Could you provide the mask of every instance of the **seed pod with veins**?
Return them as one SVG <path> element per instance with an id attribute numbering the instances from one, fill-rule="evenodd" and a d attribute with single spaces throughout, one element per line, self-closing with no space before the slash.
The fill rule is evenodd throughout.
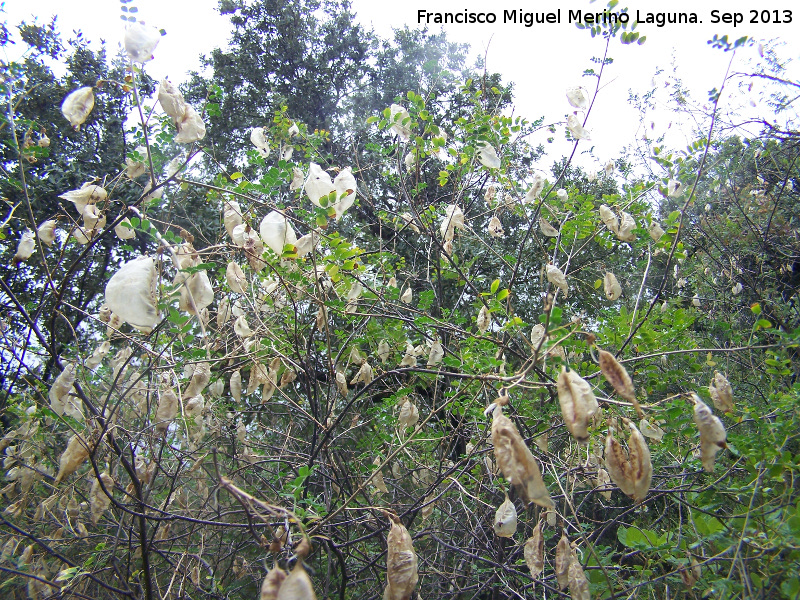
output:
<path id="1" fill-rule="evenodd" d="M 493 527 L 495 532 L 498 537 L 512 537 L 516 530 L 518 521 L 516 508 L 506 495 L 503 503 L 498 508 L 495 514 Z"/>
<path id="2" fill-rule="evenodd" d="M 700 433 L 701 461 L 705 470 L 712 473 L 714 467 L 715 457 L 718 451 L 727 447 L 726 440 L 726 431 L 721 421 L 718 417 L 714 416 L 710 408 L 695 393 L 691 393 L 694 404 L 694 420 Z"/>
<path id="3" fill-rule="evenodd" d="M 544 538 L 542 534 L 541 520 L 539 521 L 533 531 L 531 536 L 527 541 L 524 548 L 524 558 L 527 565 L 529 567 L 532 579 L 536 579 L 543 571 L 544 565 Z"/>
<path id="4" fill-rule="evenodd" d="M 569 541 L 565 532 L 562 532 L 562 536 L 559 541 L 556 548 L 556 556 L 554 568 L 559 587 L 562 591 L 567 588 L 569 584 L 569 570 L 572 552 Z"/>
<path id="5" fill-rule="evenodd" d="M 391 527 L 387 540 L 388 551 L 387 556 L 387 584 L 384 594 L 384 600 L 410 600 L 418 580 L 417 559 L 410 534 L 394 513 L 384 512 L 391 522 Z"/>
<path id="6" fill-rule="evenodd" d="M 492 428 L 492 441 L 498 466 L 509 483 L 514 485 L 526 503 L 535 503 L 546 508 L 550 508 L 554 506 L 547 489 L 544 484 L 538 464 L 519 433 L 515 424 L 503 414 L 502 409 L 509 401 L 508 396 L 503 389 L 499 398 L 485 412 L 494 412 Z"/>
<path id="7" fill-rule="evenodd" d="M 734 408 L 732 391 L 732 387 L 726 377 L 717 371 L 715 371 L 713 380 L 709 385 L 709 391 L 715 408 L 723 412 L 733 412 Z"/>
<path id="8" fill-rule="evenodd" d="M 599 406 L 589 383 L 580 377 L 575 371 L 563 368 L 557 379 L 557 388 L 560 405 L 565 424 L 574 438 L 583 444 L 589 439 L 588 427 Z"/>
<path id="9" fill-rule="evenodd" d="M 620 397 L 632 403 L 639 419 L 643 418 L 643 412 L 636 397 L 634 387 L 631 379 L 625 368 L 616 359 L 613 354 L 603 350 L 598 347 L 598 360 L 600 368 L 605 378 L 612 386 Z"/>
<path id="10" fill-rule="evenodd" d="M 631 421 L 623 419 L 624 423 L 629 426 L 631 433 L 628 442 L 628 452 L 626 453 L 619 442 L 612 435 L 614 427 L 610 426 L 606 440 L 605 455 L 605 461 L 607 469 L 612 481 L 627 495 L 631 497 L 638 503 L 642 502 L 648 493 L 652 477 L 652 465 L 650 457 L 650 453 L 643 436 Z"/>

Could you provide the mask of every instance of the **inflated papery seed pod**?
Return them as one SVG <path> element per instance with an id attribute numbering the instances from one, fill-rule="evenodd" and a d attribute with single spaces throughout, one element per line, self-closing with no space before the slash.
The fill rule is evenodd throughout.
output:
<path id="1" fill-rule="evenodd" d="M 374 379 L 374 371 L 371 365 L 366 361 L 365 361 L 355 376 L 350 382 L 350 385 L 355 385 L 359 383 L 363 383 L 365 385 L 369 385 Z"/>
<path id="2" fill-rule="evenodd" d="M 160 318 L 156 305 L 156 285 L 157 277 L 154 259 L 148 256 L 142 256 L 124 264 L 111 278 L 105 287 L 105 302 L 113 313 L 132 326 L 143 331 L 149 331 L 158 324 Z"/>
<path id="3" fill-rule="evenodd" d="M 403 429 L 416 426 L 419 420 L 419 411 L 415 404 L 405 395 L 401 404 L 400 411 L 398 418 L 398 426 Z"/>
<path id="4" fill-rule="evenodd" d="M 161 392 L 155 418 L 155 429 L 160 435 L 164 435 L 167 431 L 171 423 L 175 418 L 177 414 L 179 402 L 176 394 L 170 387 Z"/>
<path id="5" fill-rule="evenodd" d="M 609 474 L 606 470 L 607 469 L 599 468 L 597 474 L 595 482 L 597 487 L 600 488 L 600 494 L 607 500 L 611 500 L 611 480 Z"/>
<path id="6" fill-rule="evenodd" d="M 717 371 L 715 371 L 713 379 L 709 386 L 709 391 L 715 408 L 723 412 L 733 412 L 734 408 L 732 392 L 732 387 L 726 377 Z"/>
<path id="7" fill-rule="evenodd" d="M 481 308 L 477 317 L 476 325 L 480 333 L 485 333 L 488 329 L 491 323 L 491 318 L 489 309 L 484 304 Z"/>
<path id="8" fill-rule="evenodd" d="M 269 570 L 262 584 L 260 594 L 260 600 L 277 600 L 279 591 L 288 574 L 282 568 L 281 570 L 276 564 L 273 569 Z"/>
<path id="9" fill-rule="evenodd" d="M 94 370 L 102 361 L 109 352 L 110 352 L 111 346 L 109 341 L 105 341 L 97 347 L 96 347 L 92 355 L 85 360 L 84 364 L 87 369 Z"/>
<path id="10" fill-rule="evenodd" d="M 502 394 L 495 402 L 492 428 L 491 432 L 494 451 L 498 466 L 508 482 L 514 485 L 527 504 L 533 502 L 540 506 L 549 508 L 554 506 L 543 480 L 538 464 L 519 433 L 515 424 L 503 414 L 502 408 L 508 401 L 508 395 Z"/>
<path id="11" fill-rule="evenodd" d="M 619 229 L 616 233 L 618 238 L 622 241 L 628 242 L 632 242 L 636 240 L 636 235 L 632 232 L 636 227 L 636 222 L 630 214 L 626 212 L 621 212 L 621 217 Z"/>
<path id="12" fill-rule="evenodd" d="M 569 287 L 564 274 L 559 268 L 549 263 L 546 267 L 546 275 L 549 282 L 561 290 L 564 293 L 565 299 L 568 295 Z"/>
<path id="13" fill-rule="evenodd" d="M 381 340 L 378 346 L 377 353 L 377 357 L 381 360 L 382 364 L 387 362 L 391 355 L 391 348 L 386 340 Z"/>
<path id="14" fill-rule="evenodd" d="M 49 391 L 50 408 L 59 416 L 64 414 L 65 408 L 68 400 L 68 396 L 72 388 L 76 378 L 76 365 L 73 363 L 68 363 L 53 383 Z"/>
<path id="15" fill-rule="evenodd" d="M 540 520 L 535 527 L 530 538 L 527 541 L 524 547 L 524 559 L 530 571 L 532 580 L 538 578 L 543 571 L 544 565 L 544 538 L 542 532 L 542 524 Z"/>
<path id="16" fill-rule="evenodd" d="M 238 369 L 231 374 L 229 384 L 231 392 L 231 396 L 238 402 L 240 402 L 242 393 L 242 384 L 241 371 Z"/>
<path id="17" fill-rule="evenodd" d="M 563 590 L 567 588 L 569 584 L 569 570 L 572 554 L 570 544 L 565 532 L 562 532 L 562 536 L 559 541 L 556 548 L 556 556 L 554 569 L 558 584 L 560 589 Z"/>
<path id="18" fill-rule="evenodd" d="M 615 275 L 610 272 L 606 272 L 604 276 L 604 292 L 608 301 L 615 301 L 621 296 L 622 290 L 620 285 Z"/>
<path id="19" fill-rule="evenodd" d="M 617 217 L 611 208 L 604 204 L 599 207 L 599 211 L 601 219 L 608 229 L 615 234 L 617 234 L 619 230 L 619 222 Z"/>
<path id="20" fill-rule="evenodd" d="M 656 442 L 660 442 L 663 438 L 665 432 L 659 425 L 654 422 L 652 424 L 646 419 L 641 419 L 639 426 L 640 431 L 642 435 Z"/>
<path id="21" fill-rule="evenodd" d="M 201 312 L 213 302 L 214 298 L 214 293 L 207 272 L 204 270 L 190 274 L 186 279 L 186 274 L 182 272 L 177 275 L 175 279 L 175 284 L 184 283 L 180 290 L 179 303 L 179 309 L 190 314 L 199 316 Z M 195 265 L 200 264 L 200 259 L 198 258 Z"/>
<path id="22" fill-rule="evenodd" d="M 381 461 L 379 457 L 376 457 L 372 463 L 377 467 L 374 475 L 371 481 L 372 483 L 381 493 L 388 494 L 389 492 L 384 480 L 381 469 Z"/>
<path id="23" fill-rule="evenodd" d="M 503 503 L 498 508 L 495 514 L 493 526 L 495 533 L 498 537 L 512 537 L 516 531 L 518 521 L 516 508 L 506 495 Z"/>
<path id="24" fill-rule="evenodd" d="M 194 367 L 189 384 L 183 394 L 184 400 L 198 395 L 204 391 L 210 380 L 210 373 L 211 365 L 207 362 L 203 362 L 194 364 Z"/>
<path id="25" fill-rule="evenodd" d="M 232 237 L 234 228 L 243 223 L 242 211 L 238 202 L 234 200 L 224 201 L 223 208 L 223 223 L 229 235 Z"/>
<path id="26" fill-rule="evenodd" d="M 591 600 L 588 581 L 585 575 L 582 567 L 576 555 L 572 553 L 568 569 L 568 583 L 571 600 Z"/>
<path id="27" fill-rule="evenodd" d="M 631 434 L 628 441 L 628 452 L 626 453 L 619 442 L 612 436 L 614 427 L 609 427 L 605 449 L 605 464 L 612 481 L 627 495 L 631 497 L 638 503 L 643 501 L 649 489 L 652 477 L 652 466 L 649 450 L 642 435 L 633 423 L 625 419 L 625 423 L 631 428 Z"/>
<path id="28" fill-rule="evenodd" d="M 111 503 L 111 498 L 103 490 L 100 484 L 101 479 L 103 485 L 109 494 L 113 492 L 114 481 L 108 473 L 105 472 L 100 475 L 100 478 L 94 479 L 90 493 L 90 502 L 91 520 L 92 524 L 97 525 L 102 514 L 107 510 Z"/>
<path id="29" fill-rule="evenodd" d="M 255 334 L 251 329 L 246 319 L 245 315 L 240 315 L 237 319 L 234 324 L 234 331 L 239 337 L 246 338 Z"/>
<path id="30" fill-rule="evenodd" d="M 388 551 L 387 556 L 387 584 L 384 594 L 384 600 L 410 600 L 418 580 L 417 559 L 410 534 L 395 514 L 386 512 L 387 517 L 391 520 L 391 528 L 387 538 Z"/>
<path id="31" fill-rule="evenodd" d="M 700 433 L 701 461 L 705 470 L 711 473 L 714 469 L 715 457 L 718 451 L 726 447 L 726 431 L 721 421 L 718 417 L 714 416 L 710 408 L 694 393 L 691 394 L 694 402 L 694 420 Z"/>
<path id="32" fill-rule="evenodd" d="M 234 260 L 228 263 L 226 270 L 226 281 L 228 285 L 233 292 L 244 294 L 247 292 L 248 284 L 247 279 L 243 270 Z"/>
<path id="33" fill-rule="evenodd" d="M 625 368 L 619 363 L 612 353 L 603 350 L 598 347 L 598 360 L 601 371 L 606 380 L 610 383 L 619 396 L 632 403 L 639 419 L 643 418 L 643 412 L 636 397 L 634 387 L 631 379 Z"/>
<path id="34" fill-rule="evenodd" d="M 539 219 L 539 227 L 544 236 L 551 237 L 559 237 L 559 230 L 555 228 L 547 221 L 541 217 Z"/>
<path id="35" fill-rule="evenodd" d="M 648 227 L 648 232 L 651 238 L 654 242 L 658 242 L 664 234 L 665 232 L 658 222 L 652 221 Z"/>
<path id="36" fill-rule="evenodd" d="M 66 447 L 59 460 L 59 469 L 54 482 L 56 484 L 60 483 L 64 478 L 75 472 L 88 457 L 90 452 L 88 444 L 80 434 L 76 433 L 70 438 Z"/>
<path id="37" fill-rule="evenodd" d="M 37 236 L 41 242 L 47 246 L 51 246 L 55 240 L 56 234 L 55 236 L 57 221 L 53 220 L 47 220 L 41 223 L 37 229 Z"/>
<path id="38" fill-rule="evenodd" d="M 491 237 L 498 238 L 503 237 L 505 233 L 501 221 L 497 216 L 493 216 L 489 222 L 487 228 L 488 233 Z"/>
<path id="39" fill-rule="evenodd" d="M 557 388 L 560 405 L 565 424 L 574 438 L 583 444 L 589 439 L 588 427 L 599 407 L 597 401 L 589 383 L 582 378 L 573 370 L 568 370 L 564 367 L 558 377 Z"/>
<path id="40" fill-rule="evenodd" d="M 316 596 L 313 589 L 313 585 L 302 563 L 302 560 L 298 560 L 295 566 L 280 586 L 276 600 L 316 600 Z"/>

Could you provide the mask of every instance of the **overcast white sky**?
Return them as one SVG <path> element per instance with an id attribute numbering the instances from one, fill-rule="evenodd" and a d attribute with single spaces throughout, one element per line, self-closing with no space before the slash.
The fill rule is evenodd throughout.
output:
<path id="1" fill-rule="evenodd" d="M 761 39 L 782 39 L 781 56 L 794 60 L 794 78 L 798 79 L 800 9 L 794 10 L 792 23 L 750 25 L 751 10 L 757 3 L 727 0 L 718 4 L 684 0 L 665 2 L 632 0 L 620 4 L 643 14 L 667 7 L 676 12 L 695 10 L 703 23 L 694 25 L 640 26 L 638 30 L 648 36 L 645 45 L 623 46 L 616 40 L 610 50 L 615 63 L 606 71 L 603 88 L 589 123 L 596 160 L 617 157 L 623 147 L 644 133 L 637 130 L 637 114 L 627 103 L 629 89 L 640 94 L 652 89 L 653 75 L 658 67 L 669 73 L 674 69 L 699 101 L 704 99 L 708 90 L 720 85 L 731 54 L 711 49 L 706 42 L 715 34 L 728 34 L 731 39 L 745 35 Z M 604 3 L 570 0 L 560 3 L 563 23 L 526 26 L 503 22 L 503 10 L 550 11 L 557 3 L 460 0 L 421 0 L 416 3 L 390 3 L 371 0 L 353 0 L 359 22 L 388 37 L 393 27 L 418 27 L 416 11 L 493 11 L 499 19 L 495 25 L 444 25 L 449 39 L 471 43 L 474 54 L 486 54 L 489 71 L 500 71 L 506 80 L 515 82 L 516 113 L 531 119 L 545 116 L 548 122 L 563 119 L 569 108 L 564 98 L 564 90 L 571 85 L 592 83 L 581 77 L 583 70 L 592 66 L 590 58 L 602 54 L 603 44 L 567 22 L 567 10 L 601 11 Z M 199 68 L 198 56 L 226 43 L 229 27 L 227 19 L 216 13 L 217 0 L 135 0 L 139 18 L 167 31 L 146 70 L 153 76 L 181 80 L 187 71 Z M 118 46 L 125 26 L 120 18 L 120 3 L 114 0 L 67 3 L 62 0 L 10 0 L 5 3 L 6 19 L 11 25 L 34 16 L 42 23 L 57 14 L 61 32 L 81 29 L 90 40 L 104 39 L 112 49 Z M 744 24 L 712 24 L 711 9 L 742 13 Z M 687 127 L 675 123 L 672 140 L 677 144 L 692 139 Z M 733 69 L 745 69 L 745 61 L 757 58 L 755 48 L 740 52 Z M 781 19 L 790 3 L 761 2 L 758 10 L 778 10 Z M 649 116 L 659 128 L 666 128 L 672 118 L 665 111 Z M 594 160 L 584 155 L 577 160 L 587 167 Z M 655 80 L 663 90 L 665 75 Z M 561 154 L 559 146 L 551 155 Z"/>

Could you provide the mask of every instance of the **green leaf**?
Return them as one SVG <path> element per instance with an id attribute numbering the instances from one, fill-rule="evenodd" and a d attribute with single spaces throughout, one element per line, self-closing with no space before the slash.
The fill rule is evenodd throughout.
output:
<path id="1" fill-rule="evenodd" d="M 237 171 L 232 174 L 231 174 L 230 178 L 235 181 L 243 177 L 243 175 L 242 173 Z"/>
<path id="2" fill-rule="evenodd" d="M 492 283 L 490 287 L 490 290 L 492 294 L 496 293 L 498 289 L 500 284 L 500 280 L 499 279 L 495 279 Z"/>

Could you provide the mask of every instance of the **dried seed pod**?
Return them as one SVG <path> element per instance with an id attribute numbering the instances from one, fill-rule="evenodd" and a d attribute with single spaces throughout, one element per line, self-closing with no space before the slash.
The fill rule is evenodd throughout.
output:
<path id="1" fill-rule="evenodd" d="M 132 326 L 142 331 L 148 332 L 159 323 L 160 318 L 157 308 L 156 287 L 157 277 L 154 259 L 148 256 L 142 256 L 124 264 L 111 278 L 105 287 L 105 300 L 111 311 Z"/>
<path id="2" fill-rule="evenodd" d="M 618 238 L 622 241 L 628 242 L 632 242 L 637 239 L 633 231 L 637 226 L 635 221 L 629 213 L 625 212 L 621 212 L 621 219 L 619 229 L 616 233 Z"/>
<path id="3" fill-rule="evenodd" d="M 715 408 L 726 413 L 733 412 L 734 408 L 732 391 L 732 387 L 726 377 L 717 371 L 715 371 L 713 380 L 709 385 L 709 391 Z"/>
<path id="4" fill-rule="evenodd" d="M 413 297 L 413 291 L 411 287 L 407 287 L 402 294 L 400 298 L 400 301 L 406 304 L 412 303 Z"/>
<path id="5" fill-rule="evenodd" d="M 498 508 L 495 514 L 493 527 L 495 532 L 498 537 L 512 537 L 516 530 L 518 521 L 516 508 L 506 495 L 503 503 Z"/>
<path id="6" fill-rule="evenodd" d="M 599 207 L 599 211 L 601 219 L 608 229 L 615 234 L 617 234 L 619 230 L 619 222 L 617 217 L 613 211 L 608 206 L 603 204 Z"/>
<path id="7" fill-rule="evenodd" d="M 642 435 L 633 423 L 625 419 L 626 424 L 631 428 L 631 434 L 628 441 L 629 449 L 627 453 L 612 435 L 613 427 L 609 427 L 605 449 L 605 464 L 612 481 L 627 495 L 631 497 L 638 503 L 643 501 L 649 489 L 652 476 L 652 465 L 649 450 Z"/>
<path id="8" fill-rule="evenodd" d="M 619 363 L 612 353 L 603 350 L 598 347 L 598 360 L 601 371 L 606 379 L 612 386 L 620 397 L 632 403 L 639 419 L 643 418 L 643 412 L 636 397 L 634 387 L 631 379 L 625 368 Z"/>
<path id="9" fill-rule="evenodd" d="M 76 378 L 76 365 L 73 363 L 68 363 L 53 383 L 49 391 L 50 408 L 59 416 L 64 414 L 65 408 L 68 400 L 68 396 L 72 388 Z"/>
<path id="10" fill-rule="evenodd" d="M 589 383 L 583 379 L 573 370 L 568 370 L 564 367 L 559 375 L 557 382 L 557 389 L 561 410 L 566 426 L 575 439 L 582 443 L 586 442 L 589 438 L 588 427 L 599 406 Z"/>
<path id="11" fill-rule="evenodd" d="M 239 337 L 246 338 L 255 334 L 250 328 L 245 316 L 246 315 L 242 315 L 237 318 L 234 324 L 234 331 Z"/>
<path id="12" fill-rule="evenodd" d="M 716 453 L 720 450 L 727 447 L 726 440 L 726 431 L 721 421 L 718 417 L 714 416 L 711 410 L 696 394 L 692 393 L 692 397 L 694 402 L 694 420 L 700 433 L 701 461 L 705 470 L 709 472 L 713 472 Z"/>
<path id="13" fill-rule="evenodd" d="M 241 267 L 236 262 L 232 261 L 228 263 L 226 270 L 226 281 L 228 285 L 233 292 L 243 294 L 247 293 L 248 284 L 246 276 Z"/>
<path id="14" fill-rule="evenodd" d="M 262 584 L 260 594 L 260 600 L 277 600 L 279 591 L 288 574 L 276 565 L 273 569 L 269 570 Z"/>
<path id="15" fill-rule="evenodd" d="M 111 503 L 111 499 L 107 493 L 111 494 L 113 490 L 114 481 L 108 473 L 105 472 L 100 475 L 100 478 L 94 479 L 89 496 L 90 502 L 91 520 L 92 524 L 97 525 L 102 514 L 107 510 Z M 104 492 L 100 484 L 100 480 L 108 493 Z"/>
<path id="16" fill-rule="evenodd" d="M 369 385 L 374 379 L 374 371 L 370 364 L 365 361 L 361 366 L 355 377 L 350 381 L 350 385 L 355 385 L 359 383 L 363 383 L 365 385 Z"/>
<path id="17" fill-rule="evenodd" d="M 595 481 L 596 485 L 599 489 L 601 494 L 607 500 L 611 500 L 611 480 L 609 474 L 606 469 L 600 468 L 597 473 L 597 476 Z"/>
<path id="18" fill-rule="evenodd" d="M 508 396 L 502 395 L 495 403 L 492 428 L 491 432 L 495 456 L 499 467 L 507 481 L 514 485 L 527 504 L 533 502 L 540 506 L 548 508 L 554 506 L 547 489 L 544 484 L 538 464 L 519 433 L 515 424 L 502 413 L 502 406 L 508 402 Z"/>
<path id="19" fill-rule="evenodd" d="M 639 425 L 639 429 L 642 435 L 656 442 L 660 442 L 663 438 L 665 432 L 655 422 L 651 424 L 647 419 L 641 419 Z"/>
<path id="20" fill-rule="evenodd" d="M 481 308 L 477 317 L 476 325 L 480 333 L 485 333 L 488 329 L 491 323 L 490 311 L 484 304 Z"/>
<path id="21" fill-rule="evenodd" d="M 387 538 L 388 551 L 387 556 L 387 584 L 384 594 L 384 600 L 410 600 L 418 580 L 417 557 L 413 547 L 411 536 L 395 514 L 386 512 L 387 517 L 391 520 L 391 528 Z"/>
<path id="22" fill-rule="evenodd" d="M 374 486 L 382 493 L 389 494 L 389 491 L 386 485 L 382 474 L 381 467 L 381 461 L 379 457 L 376 457 L 372 463 L 377 467 L 374 475 L 371 481 Z"/>
<path id="23" fill-rule="evenodd" d="M 606 272 L 604 276 L 604 292 L 607 299 L 611 301 L 615 301 L 621 296 L 622 290 L 620 285 L 615 275 L 610 272 Z"/>
<path id="24" fill-rule="evenodd" d="M 210 380 L 210 373 L 211 365 L 207 362 L 203 362 L 194 364 L 194 369 L 192 373 L 190 382 L 183 394 L 184 399 L 191 398 L 200 394 L 204 391 Z"/>
<path id="25" fill-rule="evenodd" d="M 487 231 L 491 237 L 498 238 L 503 237 L 505 233 L 500 220 L 497 216 L 493 216 L 490 220 L 487 227 Z"/>
<path id="26" fill-rule="evenodd" d="M 564 274 L 559 268 L 549 263 L 546 267 L 546 275 L 549 282 L 561 290 L 564 293 L 565 299 L 568 295 L 569 287 Z"/>
<path id="27" fill-rule="evenodd" d="M 419 411 L 415 404 L 406 396 L 405 396 L 401 405 L 400 412 L 398 418 L 398 425 L 401 429 L 405 429 L 409 427 L 415 427 L 419 420 Z"/>
<path id="28" fill-rule="evenodd" d="M 664 234 L 665 232 L 658 222 L 652 221 L 648 228 L 648 232 L 651 238 L 654 242 L 658 242 Z"/>
<path id="29" fill-rule="evenodd" d="M 377 353 L 377 357 L 385 364 L 388 360 L 391 354 L 391 348 L 386 340 L 381 340 L 378 346 Z"/>
<path id="30" fill-rule="evenodd" d="M 47 220 L 42 222 L 37 229 L 37 236 L 43 244 L 49 247 L 55 241 L 56 235 L 56 228 L 57 222 L 54 220 Z"/>
<path id="31" fill-rule="evenodd" d="M 435 503 L 434 501 L 436 496 L 432 494 L 425 497 L 423 505 L 420 510 L 420 514 L 422 522 L 428 519 L 431 515 L 433 511 Z"/>
<path id="32" fill-rule="evenodd" d="M 444 350 L 442 345 L 440 341 L 436 339 L 431 346 L 428 357 L 427 366 L 431 367 L 436 366 L 442 362 L 444 355 Z"/>
<path id="33" fill-rule="evenodd" d="M 293 569 L 281 584 L 277 595 L 276 600 L 316 600 L 316 596 L 313 589 L 313 585 L 302 563 L 302 560 L 298 560 Z"/>
<path id="34" fill-rule="evenodd" d="M 353 346 L 349 355 L 349 360 L 352 364 L 357 365 L 362 365 L 366 361 L 366 357 L 361 355 L 357 346 Z"/>
<path id="35" fill-rule="evenodd" d="M 94 370 L 102 361 L 109 352 L 110 352 L 111 346 L 109 341 L 105 341 L 97 347 L 96 347 L 92 355 L 85 360 L 84 364 L 87 369 Z"/>
<path id="36" fill-rule="evenodd" d="M 568 583 L 571 600 L 591 600 L 588 581 L 577 557 L 573 552 L 568 569 Z"/>
<path id="37" fill-rule="evenodd" d="M 542 523 L 539 521 L 533 531 L 531 536 L 527 541 L 524 547 L 524 559 L 530 571 L 531 579 L 536 579 L 543 572 L 544 564 L 544 538 L 542 532 Z"/>
<path id="38" fill-rule="evenodd" d="M 171 423 L 176 417 L 178 409 L 178 397 L 171 388 L 168 388 L 161 392 L 158 406 L 156 411 L 155 420 L 155 429 L 160 435 L 164 435 L 167 431 Z"/>
<path id="39" fill-rule="evenodd" d="M 341 395 L 346 397 L 348 392 L 347 381 L 345 375 L 341 371 L 337 371 L 335 376 L 335 380 L 337 389 Z"/>
<path id="40" fill-rule="evenodd" d="M 571 548 L 566 533 L 562 532 L 562 536 L 557 544 L 555 564 L 554 568 L 559 587 L 562 591 L 569 586 L 569 569 L 572 556 Z"/>
<path id="41" fill-rule="evenodd" d="M 559 237 L 559 230 L 555 228 L 547 221 L 541 217 L 539 219 L 539 227 L 541 231 L 545 236 L 550 237 Z"/>
<path id="42" fill-rule="evenodd" d="M 90 453 L 88 444 L 81 435 L 76 433 L 72 435 L 66 447 L 59 460 L 59 470 L 54 481 L 56 485 L 61 482 L 64 478 L 74 473 L 89 456 Z"/>

